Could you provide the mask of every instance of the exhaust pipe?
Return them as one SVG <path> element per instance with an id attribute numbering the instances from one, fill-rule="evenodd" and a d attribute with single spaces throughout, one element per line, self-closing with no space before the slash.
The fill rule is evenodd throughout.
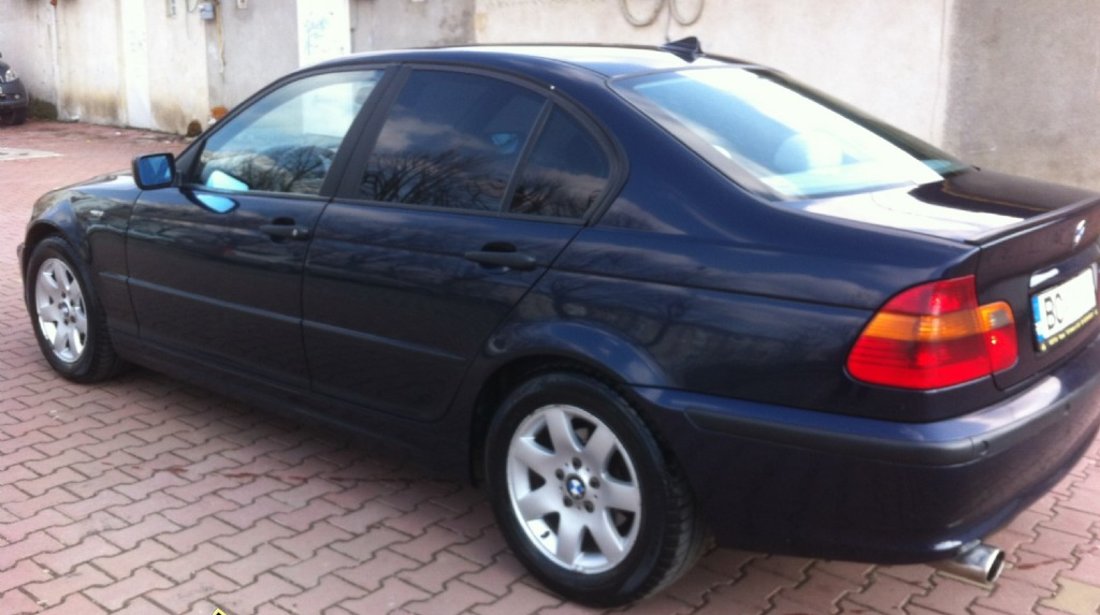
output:
<path id="1" fill-rule="evenodd" d="M 997 580 L 1004 568 L 1004 554 L 1001 549 L 979 542 L 974 542 L 963 547 L 961 551 L 951 559 L 934 562 L 933 566 L 943 571 L 971 581 L 987 584 L 992 584 Z"/>

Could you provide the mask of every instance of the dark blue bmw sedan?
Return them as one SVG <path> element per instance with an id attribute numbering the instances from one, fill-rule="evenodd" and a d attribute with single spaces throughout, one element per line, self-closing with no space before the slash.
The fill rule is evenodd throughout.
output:
<path id="1" fill-rule="evenodd" d="M 612 606 L 645 597 L 687 570 L 707 543 L 774 552 L 890 563 L 935 561 L 978 580 L 995 580 L 1003 555 L 982 541 L 1057 482 L 1091 443 L 1100 424 L 1097 280 L 1100 195 L 978 169 L 772 70 L 747 62 L 704 55 L 692 40 L 656 48 L 573 46 L 467 47 L 358 55 L 307 68 L 279 80 L 236 109 L 180 154 L 137 158 L 131 174 L 116 174 L 50 193 L 37 202 L 20 252 L 27 308 L 45 359 L 63 376 L 79 382 L 101 381 L 130 361 L 401 447 L 485 484 L 500 527 L 518 558 L 548 587 L 579 602 Z"/>

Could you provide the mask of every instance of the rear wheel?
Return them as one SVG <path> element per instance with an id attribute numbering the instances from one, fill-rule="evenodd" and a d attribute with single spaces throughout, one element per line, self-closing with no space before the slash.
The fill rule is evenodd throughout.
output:
<path id="1" fill-rule="evenodd" d="M 504 534 L 514 552 L 546 586 L 573 600 L 599 606 L 619 605 L 642 598 L 674 580 L 694 563 L 702 547 L 703 531 L 694 514 L 690 494 L 633 408 L 610 387 L 599 381 L 574 373 L 553 373 L 532 378 L 510 394 L 492 421 L 487 449 L 487 481 L 494 510 Z"/>
<path id="2" fill-rule="evenodd" d="M 108 336 L 104 315 L 81 261 L 68 243 L 57 237 L 50 237 L 37 244 L 29 259 L 26 279 L 25 298 L 39 346 L 45 358 L 55 370 L 65 377 L 78 382 L 93 382 L 105 379 L 117 373 L 121 365 Z"/>

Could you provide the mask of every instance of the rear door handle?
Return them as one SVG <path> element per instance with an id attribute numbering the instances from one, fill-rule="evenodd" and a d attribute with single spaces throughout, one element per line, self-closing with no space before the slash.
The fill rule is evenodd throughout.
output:
<path id="1" fill-rule="evenodd" d="M 482 250 L 465 252 L 464 256 L 466 259 L 486 266 L 497 267 L 526 271 L 536 269 L 537 261 L 535 257 L 529 254 L 517 251 L 513 244 L 498 242 L 494 242 L 485 245 Z"/>
<path id="2" fill-rule="evenodd" d="M 292 222 L 288 224 L 284 223 L 266 224 L 260 226 L 260 230 L 265 233 L 274 238 L 295 239 L 303 240 L 309 238 L 309 229 L 295 225 Z"/>

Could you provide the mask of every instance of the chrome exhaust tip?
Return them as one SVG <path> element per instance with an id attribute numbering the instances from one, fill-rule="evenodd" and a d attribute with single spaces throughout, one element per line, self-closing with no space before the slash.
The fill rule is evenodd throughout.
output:
<path id="1" fill-rule="evenodd" d="M 966 545 L 954 558 L 937 562 L 932 565 L 942 571 L 965 579 L 985 584 L 992 584 L 998 579 L 1004 569 L 1004 552 L 999 548 L 979 542 Z"/>

